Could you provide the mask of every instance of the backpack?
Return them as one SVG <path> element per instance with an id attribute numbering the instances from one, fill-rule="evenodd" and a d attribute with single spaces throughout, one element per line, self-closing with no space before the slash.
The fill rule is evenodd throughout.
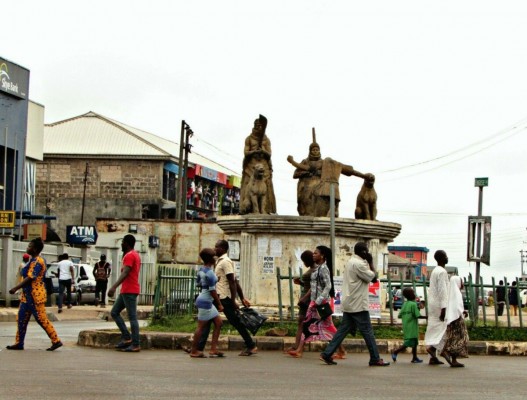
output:
<path id="1" fill-rule="evenodd" d="M 98 280 L 105 279 L 103 280 L 107 279 L 107 270 L 108 262 L 104 262 L 106 263 L 102 266 L 101 267 L 100 263 L 99 261 L 96 265 L 94 273 L 96 279 Z"/>

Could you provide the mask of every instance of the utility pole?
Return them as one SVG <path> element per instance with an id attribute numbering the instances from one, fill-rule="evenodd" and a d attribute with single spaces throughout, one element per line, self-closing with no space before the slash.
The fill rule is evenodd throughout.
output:
<path id="1" fill-rule="evenodd" d="M 524 276 L 524 266 L 523 268 L 524 262 L 527 262 L 527 251 L 523 250 L 520 250 L 521 258 L 521 273 L 522 279 Z"/>
<path id="2" fill-rule="evenodd" d="M 176 188 L 176 220 L 186 220 L 186 202 L 187 182 L 186 173 L 188 166 L 188 155 L 191 146 L 188 142 L 189 138 L 193 135 L 193 132 L 189 125 L 183 119 L 181 123 L 180 143 L 178 165 L 178 178 Z"/>
<path id="3" fill-rule="evenodd" d="M 84 220 L 84 216 L 85 202 L 86 192 L 87 180 L 89 173 L 89 164 L 90 163 L 86 162 L 84 177 L 83 181 L 84 181 L 83 197 L 82 199 L 81 218 L 80 224 L 82 227 Z"/>

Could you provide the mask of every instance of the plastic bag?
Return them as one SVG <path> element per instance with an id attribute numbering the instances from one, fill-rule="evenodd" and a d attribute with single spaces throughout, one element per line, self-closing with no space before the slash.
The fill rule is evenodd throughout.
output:
<path id="1" fill-rule="evenodd" d="M 254 335 L 255 335 L 260 328 L 267 319 L 267 318 L 253 309 L 248 307 L 243 307 L 239 309 L 239 317 L 243 325 Z"/>

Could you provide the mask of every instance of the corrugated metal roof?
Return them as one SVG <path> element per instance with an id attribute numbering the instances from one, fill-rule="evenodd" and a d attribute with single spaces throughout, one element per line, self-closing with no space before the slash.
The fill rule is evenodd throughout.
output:
<path id="1" fill-rule="evenodd" d="M 157 158 L 167 160 L 177 160 L 179 156 L 179 144 L 103 116 L 92 111 L 82 115 L 54 123 L 45 125 L 44 134 L 44 155 L 83 156 L 95 156 L 147 158 Z M 189 154 L 189 163 L 198 164 L 226 174 L 239 176 L 239 173 L 194 152 Z"/>

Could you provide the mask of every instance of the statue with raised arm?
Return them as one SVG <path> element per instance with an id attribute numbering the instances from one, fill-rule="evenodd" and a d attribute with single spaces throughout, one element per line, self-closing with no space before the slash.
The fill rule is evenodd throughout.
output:
<path id="1" fill-rule="evenodd" d="M 355 176 L 365 179 L 366 175 L 358 171 L 354 170 L 352 166 L 341 163 L 330 158 L 321 159 L 320 148 L 316 142 L 315 137 L 315 132 L 313 127 L 313 142 L 310 146 L 310 158 L 304 160 L 300 163 L 295 162 L 292 156 L 288 156 L 287 160 L 296 168 L 293 177 L 299 179 L 297 190 L 297 199 L 299 215 L 322 216 L 326 217 L 330 215 L 330 187 L 333 182 L 335 185 L 335 216 L 338 217 L 338 205 L 340 201 L 339 184 L 339 179 L 340 175 Z M 304 171 L 303 175 L 300 171 Z"/>
<path id="2" fill-rule="evenodd" d="M 295 163 L 291 155 L 287 158 L 289 162 L 293 164 L 296 168 L 293 174 L 293 179 L 298 179 L 297 190 L 297 211 L 300 216 L 315 216 L 315 204 L 314 189 L 320 182 L 320 178 L 322 166 L 322 162 L 319 144 L 316 142 L 315 129 L 312 129 L 313 140 L 309 147 L 309 153 L 308 157 L 300 162 L 300 164 Z"/>
<path id="3" fill-rule="evenodd" d="M 276 214 L 276 203 L 272 179 L 271 142 L 265 133 L 267 124 L 267 118 L 259 114 L 259 118 L 255 120 L 252 132 L 245 140 L 242 178 L 240 194 L 240 214 Z"/>

